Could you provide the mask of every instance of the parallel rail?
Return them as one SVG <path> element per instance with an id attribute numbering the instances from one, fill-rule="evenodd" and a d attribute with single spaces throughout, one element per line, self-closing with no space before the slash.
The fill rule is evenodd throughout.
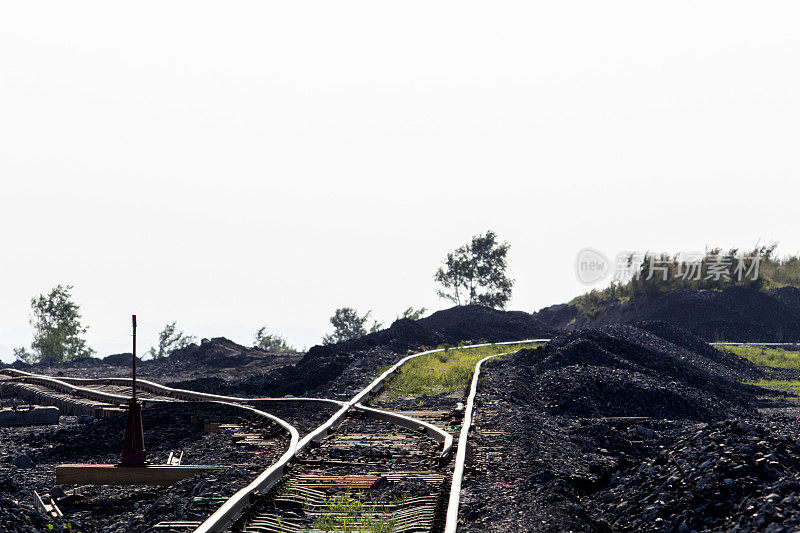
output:
<path id="1" fill-rule="evenodd" d="M 325 422 L 300 440 L 293 455 L 283 457 L 249 485 L 238 492 L 196 529 L 193 533 L 214 533 L 222 531 L 230 527 L 255 498 L 271 489 L 281 478 L 290 461 L 300 452 L 306 449 L 313 443 L 319 442 L 332 432 L 345 418 L 350 410 L 360 405 L 381 389 L 385 381 L 405 363 L 417 357 L 445 351 L 444 347 L 409 355 L 400 360 L 374 380 L 347 402 Z M 545 342 L 549 339 L 527 339 L 527 340 L 480 344 L 461 347 L 467 349 L 497 345 L 510 345 L 537 342 Z M 449 440 L 444 436 L 442 442 L 444 448 Z M 413 419 L 417 425 L 424 426 L 423 422 Z M 452 436 L 450 436 L 448 451 L 452 444 Z M 433 434 L 440 435 L 437 431 Z M 271 475 L 266 475 L 269 470 Z"/>
<path id="2" fill-rule="evenodd" d="M 444 533 L 455 533 L 457 529 L 461 487 L 463 478 L 468 438 L 471 427 L 475 400 L 480 373 L 480 369 L 484 362 L 497 357 L 508 354 L 504 353 L 485 357 L 476 364 L 465 409 L 464 417 L 458 443 L 447 511 Z"/>
<path id="3" fill-rule="evenodd" d="M 154 382 L 137 378 L 137 389 L 169 398 L 192 401 L 229 402 L 236 403 L 261 402 L 290 403 L 312 405 L 340 405 L 344 402 L 322 398 L 290 397 L 279 398 L 267 397 L 243 397 L 220 395 L 168 387 Z M 85 378 L 63 377 L 53 378 L 20 370 L 7 368 L 0 370 L 0 374 L 18 377 L 23 383 L 27 379 L 46 379 L 68 385 L 72 385 L 76 388 L 62 388 L 64 392 L 71 391 L 78 395 L 84 390 L 94 393 L 99 392 L 77 386 L 81 384 L 86 385 L 104 385 L 129 386 L 133 383 L 131 378 Z M 116 395 L 107 397 L 110 403 L 128 403 L 130 396 Z"/>

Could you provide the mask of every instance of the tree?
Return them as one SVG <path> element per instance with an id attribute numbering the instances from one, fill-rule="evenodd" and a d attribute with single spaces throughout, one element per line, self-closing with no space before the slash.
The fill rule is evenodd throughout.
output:
<path id="1" fill-rule="evenodd" d="M 503 309 L 510 298 L 514 280 L 508 278 L 505 272 L 507 267 L 506 256 L 510 246 L 507 242 L 498 243 L 496 234 L 490 230 L 484 235 L 473 236 L 471 243 L 458 248 L 453 253 L 448 253 L 443 265 L 436 273 L 434 279 L 444 288 L 437 290 L 437 295 L 460 305 L 478 304 Z"/>
<path id="2" fill-rule="evenodd" d="M 29 363 L 39 362 L 45 359 L 51 359 L 60 362 L 93 355 L 94 350 L 86 346 L 86 341 L 82 337 L 89 328 L 82 326 L 80 319 L 79 306 L 72 301 L 71 291 L 74 287 L 58 285 L 46 296 L 44 294 L 30 300 L 33 314 L 29 322 L 34 328 L 34 339 L 31 345 L 32 352 L 28 352 L 24 347 L 16 348 L 13 354 L 19 359 Z"/>
<path id="3" fill-rule="evenodd" d="M 334 326 L 334 333 L 323 336 L 323 344 L 327 345 L 361 337 L 367 334 L 379 331 L 383 324 L 373 320 L 373 324 L 370 326 L 369 331 L 364 327 L 372 311 L 368 311 L 364 316 L 359 316 L 358 312 L 354 309 L 349 307 L 344 308 L 338 308 L 330 319 L 330 323 Z"/>
<path id="4" fill-rule="evenodd" d="M 276 334 L 271 334 L 267 332 L 266 325 L 257 331 L 254 338 L 254 346 L 269 352 L 297 352 L 297 350 L 286 342 L 284 338 Z"/>
<path id="5" fill-rule="evenodd" d="M 402 314 L 397 317 L 398 320 L 403 319 L 408 319 L 416 321 L 422 317 L 422 315 L 428 310 L 424 307 L 416 310 L 412 307 L 408 307 Z"/>
<path id="6" fill-rule="evenodd" d="M 147 353 L 154 359 L 160 359 L 165 357 L 171 352 L 178 349 L 183 348 L 191 344 L 196 340 L 196 336 L 190 336 L 181 331 L 177 331 L 176 322 L 165 325 L 164 329 L 160 332 L 158 348 L 152 346 Z"/>

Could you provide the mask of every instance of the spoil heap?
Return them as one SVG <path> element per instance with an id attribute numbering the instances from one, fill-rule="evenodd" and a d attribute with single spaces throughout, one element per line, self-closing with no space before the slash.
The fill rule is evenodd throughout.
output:
<path id="1" fill-rule="evenodd" d="M 638 326 L 610 326 L 595 330 L 582 330 L 561 335 L 540 349 L 521 351 L 504 364 L 511 366 L 521 385 L 517 387 L 517 401 L 543 403 L 553 414 L 585 417 L 638 416 L 671 419 L 713 420 L 747 412 L 753 396 L 752 388 L 740 382 L 761 377 L 763 373 L 758 367 L 732 354 L 718 351 L 684 331 L 664 323 L 645 323 Z"/>
<path id="2" fill-rule="evenodd" d="M 556 331 L 526 313 L 501 311 L 481 306 L 461 306 L 438 312 L 426 318 L 415 321 L 404 319 L 397 320 L 388 328 L 359 338 L 330 345 L 315 345 L 295 366 L 286 366 L 264 374 L 247 378 L 240 382 L 225 382 L 214 378 L 176 384 L 182 387 L 228 394 L 242 394 L 258 396 L 319 395 L 349 397 L 376 377 L 377 369 L 395 363 L 399 354 L 431 348 L 444 343 L 452 344 L 463 341 L 486 342 L 551 337 Z"/>
<path id="3" fill-rule="evenodd" d="M 575 305 L 563 304 L 547 307 L 533 315 L 551 327 L 570 329 L 617 324 L 633 324 L 643 321 L 664 321 L 688 330 L 708 341 L 792 342 L 800 340 L 800 288 L 786 287 L 769 291 L 762 291 L 740 287 L 731 287 L 721 291 L 680 289 L 653 296 L 638 296 L 628 301 L 615 300 L 603 303 L 590 317 L 581 314 Z"/>
<path id="4" fill-rule="evenodd" d="M 791 493 L 799 468 L 791 461 L 797 444 L 777 430 L 757 426 L 761 418 L 756 408 L 766 391 L 741 382 L 765 376 L 762 370 L 730 353 L 717 351 L 697 337 L 670 324 L 649 322 L 631 326 L 612 326 L 563 334 L 540 349 L 523 351 L 489 364 L 482 376 L 472 442 L 475 460 L 464 483 L 461 531 L 603 531 L 653 529 L 668 531 L 765 527 L 790 516 Z M 685 482 L 670 455 L 674 455 L 690 481 Z M 796 430 L 795 425 L 782 423 L 775 426 Z M 772 506 L 762 509 L 768 499 Z"/>

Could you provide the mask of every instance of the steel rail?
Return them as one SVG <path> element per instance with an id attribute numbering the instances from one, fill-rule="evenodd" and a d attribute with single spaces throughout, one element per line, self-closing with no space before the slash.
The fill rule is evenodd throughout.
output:
<path id="1" fill-rule="evenodd" d="M 336 400 L 321 398 L 289 397 L 278 398 L 268 397 L 242 397 L 219 395 L 169 387 L 150 381 L 137 378 L 137 388 L 149 392 L 180 399 L 206 401 L 235 402 L 233 403 L 263 402 L 341 405 L 345 402 Z M 91 378 L 59 377 L 54 379 L 67 383 L 100 384 L 123 386 L 130 386 L 133 378 Z M 0 374 L 19 374 L 19 377 L 44 378 L 51 378 L 51 376 L 42 375 L 15 369 L 8 368 L 0 370 Z"/>
<path id="2" fill-rule="evenodd" d="M 460 502 L 460 495 L 463 478 L 469 432 L 470 432 L 474 409 L 474 403 L 477 392 L 477 387 L 480 376 L 480 368 L 484 362 L 499 356 L 508 354 L 497 354 L 481 359 L 476 365 L 472 380 L 470 391 L 465 410 L 464 421 L 460 432 L 447 511 L 444 533 L 456 533 L 458 524 L 458 513 Z M 744 345 L 767 346 L 786 346 L 797 345 L 797 343 L 761 343 L 753 342 L 749 343 L 729 342 L 710 342 L 709 345 L 716 346 L 739 346 Z M 550 341 L 543 338 L 542 341 Z"/>
<path id="3" fill-rule="evenodd" d="M 341 408 L 325 422 L 303 438 L 296 442 L 272 465 L 247 486 L 236 493 L 195 530 L 194 533 L 206 533 L 219 532 L 231 525 L 251 503 L 255 496 L 271 489 L 283 476 L 290 462 L 297 454 L 315 442 L 319 442 L 341 423 L 352 408 L 361 409 L 369 416 L 381 416 L 386 420 L 408 427 L 424 428 L 425 432 L 443 445 L 443 457 L 452 447 L 452 436 L 430 424 L 404 415 L 368 408 L 362 404 L 381 388 L 385 380 L 393 374 L 404 364 L 410 360 L 422 356 L 445 351 L 451 348 L 439 348 L 405 356 L 384 372 L 347 402 L 339 402 L 334 400 L 305 398 L 242 398 L 208 394 L 171 388 L 152 382 L 137 380 L 137 385 L 142 384 L 161 392 L 221 403 L 228 402 L 263 401 L 302 401 L 306 400 L 319 403 L 336 403 Z M 123 398 L 127 402 L 127 397 L 94 391 L 72 385 L 52 378 L 14 369 L 3 369 L 4 373 L 18 373 L 29 379 L 42 379 L 81 391 L 102 396 Z M 510 341 L 453 347 L 455 349 L 470 349 L 498 345 L 509 345 L 548 341 L 550 339 L 527 339 L 516 341 Z M 128 383 L 128 378 L 101 378 L 97 381 L 90 378 L 65 378 L 78 382 L 93 381 L 110 384 Z"/>
<path id="4" fill-rule="evenodd" d="M 264 493 L 273 487 L 283 475 L 274 475 L 278 467 L 283 471 L 296 454 L 309 447 L 312 443 L 320 441 L 344 420 L 349 410 L 368 399 L 372 393 L 379 390 L 384 381 L 409 360 L 422 356 L 445 351 L 445 347 L 409 355 L 401 359 L 379 376 L 347 402 L 325 422 L 301 439 L 298 443 L 293 455 L 283 457 L 249 485 L 232 496 L 228 501 L 197 528 L 193 533 L 213 533 L 221 531 L 233 524 L 240 514 L 250 503 L 256 494 Z M 496 343 L 487 343 L 457 347 L 461 349 L 469 349 L 497 345 L 509 345 L 536 342 L 544 342 L 544 339 L 527 339 L 529 340 L 511 341 Z M 272 475 L 267 475 L 269 470 L 273 470 Z M 420 420 L 416 422 L 423 424 Z"/>
<path id="5" fill-rule="evenodd" d="M 411 359 L 425 355 L 446 351 L 445 347 L 405 356 L 347 402 L 316 398 L 247 398 L 217 395 L 167 387 L 150 381 L 138 380 L 143 389 L 185 399 L 201 400 L 244 408 L 268 416 L 286 428 L 290 428 L 291 442 L 289 449 L 271 466 L 255 479 L 252 483 L 235 494 L 202 524 L 196 529 L 195 533 L 217 532 L 231 525 L 251 502 L 254 496 L 271 488 L 284 474 L 290 461 L 313 442 L 320 441 L 338 426 L 352 408 L 363 411 L 370 416 L 415 429 L 421 429 L 443 445 L 442 457 L 452 449 L 452 435 L 431 424 L 402 415 L 364 406 L 361 402 L 367 400 L 382 385 L 385 380 Z M 239 404 L 251 401 L 260 401 L 337 404 L 341 408 L 323 424 L 300 440 L 295 428 L 277 417 Z M 458 511 L 468 436 L 470 430 L 481 364 L 506 353 L 486 356 L 476 364 L 459 439 L 444 533 L 455 533 L 458 521 Z M 81 393 L 127 400 L 125 397 L 69 385 L 66 381 L 119 385 L 126 385 L 132 382 L 131 378 L 62 378 L 64 381 L 15 369 L 1 369 L 0 373 L 17 373 L 33 378 L 70 387 Z M 784 346 L 797 345 L 797 342 L 708 342 L 713 346 L 737 346 L 744 345 L 767 346 Z M 509 345 L 552 341 L 548 338 L 542 338 L 454 347 L 460 349 L 467 349 L 498 345 Z M 144 401 L 165 401 L 149 399 Z"/>
<path id="6" fill-rule="evenodd" d="M 12 378 L 10 382 L 37 383 L 45 383 L 46 385 L 62 392 L 68 392 L 77 395 L 81 395 L 92 400 L 113 403 L 117 401 L 130 402 L 130 397 L 123 395 L 93 390 L 65 383 L 56 378 L 40 376 L 25 376 L 20 378 Z M 256 408 L 238 403 L 219 400 L 210 400 L 206 403 L 231 406 L 253 413 L 271 420 L 283 427 L 290 435 L 292 443 L 291 448 L 293 449 L 299 439 L 299 434 L 296 428 L 282 419 L 270 413 L 256 409 Z M 143 403 L 149 402 L 154 403 L 174 403 L 171 399 L 143 399 Z"/>
<path id="7" fill-rule="evenodd" d="M 431 438 L 442 445 L 442 451 L 440 457 L 444 458 L 448 456 L 452 449 L 453 441 L 453 437 L 449 432 L 445 431 L 430 423 L 401 414 L 365 406 L 359 403 L 354 406 L 357 410 L 365 412 L 369 418 L 388 422 L 414 430 L 424 432 Z"/>
<path id="8" fill-rule="evenodd" d="M 290 436 L 290 445 L 278 461 L 266 470 L 257 480 L 272 475 L 279 470 L 282 476 L 285 459 L 293 457 L 299 438 L 299 433 L 296 428 L 284 420 L 270 413 L 240 403 L 217 400 L 206 400 L 207 403 L 232 407 L 246 411 L 276 423 L 284 429 Z M 126 396 L 79 387 L 54 378 L 32 375 L 26 375 L 21 377 L 11 378 L 11 382 L 39 383 L 56 390 L 85 397 L 92 400 L 110 403 L 120 402 L 125 403 L 129 402 L 130 398 Z M 153 403 L 174 403 L 174 400 L 164 399 L 144 399 L 142 404 Z"/>
<path id="9" fill-rule="evenodd" d="M 42 385 L 51 389 L 81 397 L 95 401 L 114 404 L 125 403 L 130 402 L 130 396 L 125 396 L 111 393 L 103 392 L 73 385 L 52 377 L 32 375 L 12 378 L 6 381 L 12 383 L 26 383 Z M 171 400 L 157 399 L 146 399 L 142 401 L 146 405 L 151 403 L 166 402 Z"/>
<path id="10" fill-rule="evenodd" d="M 480 375 L 480 369 L 483 363 L 493 358 L 508 354 L 496 354 L 481 359 L 476 365 L 473 375 L 469 395 L 467 400 L 463 422 L 459 437 L 452 480 L 451 488 L 446 517 L 444 533 L 455 533 L 458 525 L 458 514 L 460 499 L 460 494 L 463 477 L 468 437 L 470 431 L 478 382 Z"/>

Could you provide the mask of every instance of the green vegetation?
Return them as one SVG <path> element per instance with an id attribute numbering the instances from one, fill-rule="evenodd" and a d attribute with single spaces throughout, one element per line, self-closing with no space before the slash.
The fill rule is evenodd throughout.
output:
<path id="1" fill-rule="evenodd" d="M 269 334 L 265 325 L 257 331 L 254 338 L 254 347 L 259 348 L 268 352 L 297 352 L 298 350 L 288 344 L 284 338 L 276 334 Z"/>
<path id="2" fill-rule="evenodd" d="M 147 353 L 154 359 L 160 359 L 165 357 L 173 351 L 187 346 L 195 341 L 197 337 L 187 335 L 182 331 L 177 331 L 176 322 L 166 325 L 159 335 L 159 342 L 158 347 L 151 347 Z"/>
<path id="3" fill-rule="evenodd" d="M 502 345 L 495 344 L 483 347 L 472 348 L 467 345 L 463 345 L 456 347 L 446 347 L 445 351 L 426 355 L 415 358 L 406 363 L 397 371 L 388 384 L 388 390 L 400 397 L 409 397 L 423 394 L 430 395 L 444 395 L 463 390 L 471 379 L 474 368 L 477 362 L 484 357 L 509 352 L 514 352 L 526 348 L 533 348 L 543 345 L 541 343 Z"/>
<path id="4" fill-rule="evenodd" d="M 367 330 L 365 325 L 371 313 L 371 310 L 361 317 L 355 308 L 346 307 L 336 309 L 333 316 L 330 318 L 330 322 L 334 327 L 334 333 L 323 336 L 323 344 L 326 345 L 334 344 L 348 340 L 355 339 L 380 330 L 383 324 L 373 320 L 372 326 Z"/>
<path id="5" fill-rule="evenodd" d="M 800 351 L 791 350 L 777 347 L 766 347 L 747 345 L 740 346 L 718 346 L 718 349 L 730 352 L 740 356 L 759 366 L 793 369 L 800 369 Z M 746 381 L 745 384 L 754 385 L 793 396 L 800 396 L 800 380 L 761 379 L 752 381 Z"/>
<path id="6" fill-rule="evenodd" d="M 413 307 L 408 307 L 402 314 L 397 316 L 397 320 L 404 319 L 409 319 L 414 321 L 419 320 L 422 316 L 427 310 L 424 306 L 418 309 L 414 309 Z"/>
<path id="7" fill-rule="evenodd" d="M 375 498 L 359 490 L 355 490 L 351 487 L 342 492 L 327 496 L 322 504 L 312 503 L 304 496 L 298 492 L 295 483 L 283 479 L 273 490 L 274 497 L 295 500 L 299 499 L 303 508 L 321 514 L 314 521 L 313 526 L 314 530 L 356 533 L 390 533 L 395 531 L 398 525 L 396 518 L 391 511 L 406 503 L 405 496 L 399 496 L 386 500 L 381 497 Z M 284 530 L 280 514 L 276 518 L 280 532 Z M 247 521 L 243 522 L 242 531 L 250 531 Z"/>
<path id="8" fill-rule="evenodd" d="M 677 255 L 647 253 L 642 256 L 630 254 L 622 258 L 622 265 L 631 274 L 628 278 L 616 279 L 605 289 L 591 291 L 575 298 L 568 303 L 576 306 L 581 315 L 591 319 L 608 303 L 623 301 L 642 295 L 654 296 L 674 289 L 721 290 L 733 286 L 747 287 L 762 290 L 791 286 L 800 287 L 800 256 L 776 257 L 775 251 L 778 245 L 774 243 L 764 246 L 757 246 L 749 251 L 734 249 L 724 251 L 720 248 L 708 249 L 700 258 L 689 258 Z"/>
<path id="9" fill-rule="evenodd" d="M 514 280 L 508 278 L 505 272 L 507 267 L 506 256 L 510 246 L 507 242 L 498 243 L 496 234 L 490 230 L 484 235 L 473 236 L 471 243 L 462 246 L 447 255 L 443 266 L 439 268 L 434 277 L 435 281 L 444 288 L 437 291 L 438 296 L 449 300 L 458 305 L 467 305 L 476 304 L 503 309 L 510 299 Z"/>
<path id="10" fill-rule="evenodd" d="M 800 380 L 776 380 L 762 379 L 760 380 L 744 382 L 747 384 L 754 385 L 796 396 L 800 396 Z"/>
<path id="11" fill-rule="evenodd" d="M 744 345 L 742 346 L 719 346 L 718 348 L 735 354 L 745 358 L 759 366 L 764 366 L 794 369 L 800 369 L 800 351 L 791 350 L 783 348 Z"/>
<path id="12" fill-rule="evenodd" d="M 14 354 L 16 358 L 28 363 L 33 363 L 48 359 L 59 361 L 68 361 L 81 357 L 87 357 L 93 354 L 94 350 L 86 346 L 86 341 L 82 337 L 89 328 L 82 326 L 80 319 L 79 306 L 72 301 L 71 291 L 74 287 L 58 285 L 47 295 L 42 295 L 31 299 L 31 304 L 33 315 L 29 322 L 34 328 L 34 339 L 31 345 L 33 351 L 29 352 L 23 347 L 14 349 Z"/>
<path id="13" fill-rule="evenodd" d="M 323 515 L 314 521 L 313 527 L 323 531 L 333 531 L 367 533 L 390 533 L 395 531 L 397 520 L 389 511 L 386 505 L 402 503 L 402 498 L 389 502 L 379 499 L 375 500 L 366 495 L 361 491 L 348 490 L 328 497 Z"/>

